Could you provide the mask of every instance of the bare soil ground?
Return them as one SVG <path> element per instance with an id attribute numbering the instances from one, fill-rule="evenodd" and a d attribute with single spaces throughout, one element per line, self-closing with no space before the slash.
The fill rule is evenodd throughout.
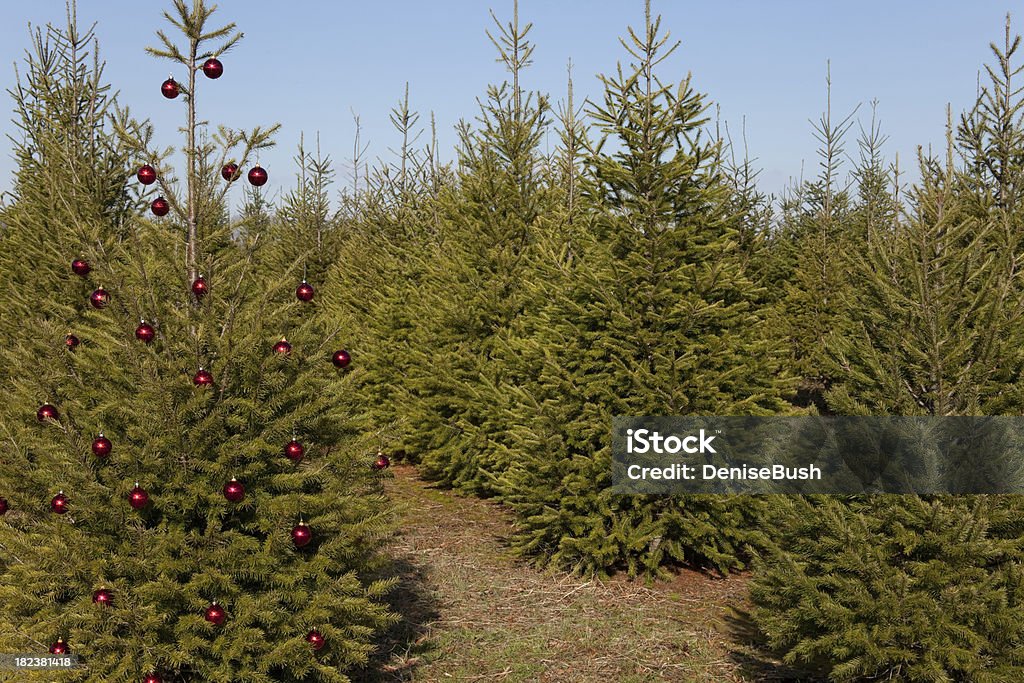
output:
<path id="1" fill-rule="evenodd" d="M 414 467 L 396 466 L 389 486 L 391 495 L 402 510 L 401 531 L 391 550 L 402 580 L 390 598 L 393 607 L 404 619 L 380 641 L 376 658 L 358 680 L 367 683 L 438 681 L 531 681 L 569 683 L 599 681 L 603 683 L 797 680 L 795 676 L 757 654 L 743 618 L 748 576 L 734 575 L 724 579 L 696 572 L 680 572 L 670 581 L 653 583 L 622 579 L 590 580 L 567 574 L 538 570 L 515 558 L 504 543 L 513 530 L 512 516 L 497 504 L 436 489 L 418 478 Z"/>

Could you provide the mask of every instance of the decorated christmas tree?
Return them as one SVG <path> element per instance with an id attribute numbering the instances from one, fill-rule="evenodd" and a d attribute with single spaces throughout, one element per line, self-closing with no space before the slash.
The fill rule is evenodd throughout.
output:
<path id="1" fill-rule="evenodd" d="M 393 620 L 380 599 L 390 582 L 375 580 L 380 542 L 389 535 L 390 517 L 375 459 L 380 435 L 362 432 L 343 395 L 358 367 L 341 332 L 324 321 L 319 283 L 336 241 L 314 237 L 332 229 L 315 185 L 301 184 L 279 217 L 260 192 L 269 174 L 255 159 L 270 144 L 276 127 L 239 131 L 221 125 L 213 134 L 200 119 L 199 94 L 225 75 L 224 57 L 242 38 L 233 23 L 214 28 L 206 2 L 177 0 L 165 17 L 176 33 L 157 32 L 161 43 L 149 53 L 172 64 L 153 106 L 182 106 L 184 148 L 157 149 L 155 131 L 106 101 L 100 74 L 80 52 L 90 45 L 74 26 L 39 34 L 34 57 L 15 95 L 23 125 L 14 201 L 3 214 L 3 392 L 0 422 L 6 445 L 0 459 L 0 652 L 71 652 L 81 659 L 66 681 L 341 681 L 368 656 L 374 631 Z M 250 187 L 240 221 L 232 218 L 231 205 L 246 182 Z"/>

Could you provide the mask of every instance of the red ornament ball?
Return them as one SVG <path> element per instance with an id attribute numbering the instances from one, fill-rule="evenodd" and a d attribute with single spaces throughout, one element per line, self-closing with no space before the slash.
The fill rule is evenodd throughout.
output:
<path id="1" fill-rule="evenodd" d="M 59 413 L 55 406 L 45 402 L 37 411 L 37 419 L 41 422 L 45 421 L 49 419 L 55 421 L 59 419 Z"/>
<path id="2" fill-rule="evenodd" d="M 298 300 L 305 302 L 311 301 L 314 297 L 315 293 L 313 287 L 303 280 L 296 290 L 296 296 Z"/>
<path id="3" fill-rule="evenodd" d="M 90 296 L 90 302 L 93 307 L 97 309 L 103 309 L 108 305 L 110 298 L 109 294 L 102 286 L 95 290 L 94 290 Z"/>
<path id="4" fill-rule="evenodd" d="M 196 298 L 200 299 L 208 293 L 208 286 L 204 278 L 200 275 L 192 284 L 191 289 Z"/>
<path id="5" fill-rule="evenodd" d="M 218 626 L 223 624 L 226 618 L 226 614 L 223 608 L 214 602 L 205 609 L 204 616 L 205 620 L 213 624 Z"/>
<path id="6" fill-rule="evenodd" d="M 179 96 L 180 90 L 178 83 L 173 78 L 169 78 L 163 82 L 161 86 L 161 92 L 166 99 L 174 99 Z"/>
<path id="7" fill-rule="evenodd" d="M 312 539 L 312 534 L 309 526 L 302 522 L 301 522 L 291 530 L 291 535 L 293 543 L 298 549 L 304 547 L 310 543 Z"/>
<path id="8" fill-rule="evenodd" d="M 239 166 L 233 162 L 229 162 L 222 167 L 221 172 L 222 177 L 228 182 L 232 182 L 239 177 Z"/>
<path id="9" fill-rule="evenodd" d="M 306 640 L 312 647 L 313 651 L 320 651 L 325 645 L 325 638 L 317 629 L 311 629 L 306 636 Z"/>
<path id="10" fill-rule="evenodd" d="M 129 493 L 129 503 L 132 508 L 137 510 L 141 509 L 147 505 L 149 501 L 149 496 L 147 491 L 141 487 L 137 481 Z"/>
<path id="11" fill-rule="evenodd" d="M 9 507 L 8 501 L 4 498 L 0 497 L 0 516 L 4 515 L 8 511 Z"/>
<path id="12" fill-rule="evenodd" d="M 69 501 L 62 491 L 52 498 L 50 505 L 52 511 L 57 514 L 64 514 L 68 511 Z"/>
<path id="13" fill-rule="evenodd" d="M 268 175 L 265 169 L 257 165 L 248 172 L 248 181 L 254 186 L 259 187 L 265 185 L 268 180 Z"/>
<path id="14" fill-rule="evenodd" d="M 65 342 L 66 346 L 69 350 L 73 350 L 80 345 L 80 340 L 74 335 L 69 333 L 66 336 Z"/>
<path id="15" fill-rule="evenodd" d="M 136 175 L 140 183 L 147 186 L 154 183 L 157 178 L 157 173 L 153 166 L 146 164 L 139 168 Z"/>
<path id="16" fill-rule="evenodd" d="M 300 461 L 304 455 L 304 446 L 299 442 L 294 439 L 287 443 L 284 449 L 284 454 L 290 459 L 296 462 Z"/>
<path id="17" fill-rule="evenodd" d="M 385 469 L 390 466 L 390 459 L 384 454 L 379 452 L 376 459 L 373 464 L 373 468 L 377 470 L 381 470 Z"/>
<path id="18" fill-rule="evenodd" d="M 152 342 L 155 337 L 155 329 L 143 319 L 135 330 L 135 335 L 138 340 L 148 344 Z"/>
<path id="19" fill-rule="evenodd" d="M 158 674 L 154 673 L 150 673 L 145 676 L 143 683 L 162 683 L 162 678 Z"/>
<path id="20" fill-rule="evenodd" d="M 92 451 L 95 456 L 103 458 L 108 456 L 112 450 L 112 442 L 101 433 L 92 441 Z"/>
<path id="21" fill-rule="evenodd" d="M 193 381 L 196 386 L 210 386 L 213 382 L 212 374 L 203 368 L 199 368 L 198 372 L 193 376 Z"/>
<path id="22" fill-rule="evenodd" d="M 112 604 L 113 596 L 111 592 L 104 588 L 95 591 L 92 598 L 94 603 L 104 606 L 108 606 Z"/>
<path id="23" fill-rule="evenodd" d="M 91 270 L 91 268 L 88 262 L 82 259 L 74 259 L 71 263 L 71 269 L 76 274 L 83 277 L 87 276 Z"/>
<path id="24" fill-rule="evenodd" d="M 57 655 L 66 654 L 68 651 L 67 645 L 63 639 L 59 638 L 56 642 L 52 643 L 49 648 L 49 653 Z"/>
<path id="25" fill-rule="evenodd" d="M 226 499 L 231 502 L 236 503 L 241 502 L 245 496 L 245 490 L 243 485 L 235 479 L 233 477 L 224 487 L 223 492 Z"/>
<path id="26" fill-rule="evenodd" d="M 292 348 L 291 344 L 284 338 L 283 338 L 275 344 L 273 348 L 274 352 L 278 354 L 285 355 L 289 354 Z"/>
<path id="27" fill-rule="evenodd" d="M 341 369 L 348 367 L 351 361 L 351 354 L 346 350 L 339 350 L 334 353 L 332 357 L 332 361 L 335 366 Z"/>
<path id="28" fill-rule="evenodd" d="M 207 77 L 211 79 L 217 79 L 223 74 L 223 66 L 219 59 L 214 58 L 210 58 L 202 65 L 202 70 Z"/>
<path id="29" fill-rule="evenodd" d="M 151 203 L 151 210 L 153 214 L 159 217 L 163 217 L 169 212 L 170 208 L 169 202 L 164 197 L 158 197 Z"/>

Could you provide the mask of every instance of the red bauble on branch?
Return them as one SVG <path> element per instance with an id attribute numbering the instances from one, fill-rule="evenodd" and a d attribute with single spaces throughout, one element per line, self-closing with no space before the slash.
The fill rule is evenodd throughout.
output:
<path id="1" fill-rule="evenodd" d="M 8 501 L 4 498 L 0 497 L 0 516 L 4 515 L 8 511 L 9 507 Z"/>
<path id="2" fill-rule="evenodd" d="M 158 674 L 154 673 L 149 673 L 144 677 L 143 683 L 162 683 L 162 678 Z"/>
<path id="3" fill-rule="evenodd" d="M 306 546 L 312 541 L 312 533 L 310 527 L 303 522 L 301 522 L 291 530 L 291 536 L 293 543 L 298 549 Z"/>
<path id="4" fill-rule="evenodd" d="M 304 455 L 304 446 L 299 442 L 294 439 L 287 443 L 284 449 L 284 454 L 290 459 L 296 462 L 300 461 Z"/>
<path id="5" fill-rule="evenodd" d="M 203 73 L 210 79 L 217 79 L 223 74 L 223 66 L 219 59 L 213 58 L 208 58 L 202 66 Z"/>
<path id="6" fill-rule="evenodd" d="M 306 640 L 311 646 L 314 651 L 319 651 L 325 646 L 325 638 L 317 629 L 311 629 L 306 636 Z"/>
<path id="7" fill-rule="evenodd" d="M 68 511 L 69 505 L 69 501 L 66 495 L 61 491 L 51 499 L 50 507 L 52 511 L 57 514 L 64 514 Z"/>
<path id="8" fill-rule="evenodd" d="M 378 451 L 376 459 L 373 464 L 373 468 L 379 471 L 385 469 L 390 466 L 390 460 L 382 451 Z"/>
<path id="9" fill-rule="evenodd" d="M 112 443 L 102 432 L 92 441 L 92 451 L 95 456 L 103 458 L 108 456 L 112 450 Z"/>
<path id="10" fill-rule="evenodd" d="M 296 290 L 296 296 L 298 300 L 305 302 L 311 301 L 314 297 L 315 293 L 313 287 L 303 280 Z"/>
<path id="11" fill-rule="evenodd" d="M 157 177 L 156 171 L 153 166 L 145 163 L 137 172 L 137 180 L 144 185 L 151 185 L 156 181 Z"/>
<path id="12" fill-rule="evenodd" d="M 332 356 L 332 362 L 337 368 L 342 369 L 347 368 L 351 361 L 351 354 L 346 350 L 337 350 Z"/>
<path id="13" fill-rule="evenodd" d="M 222 177 L 228 182 L 232 182 L 239 177 L 239 166 L 233 162 L 229 162 L 222 167 L 221 172 Z"/>
<path id="14" fill-rule="evenodd" d="M 208 285 L 202 275 L 199 275 L 192 284 L 191 289 L 192 292 L 197 299 L 202 299 L 208 292 Z"/>
<path id="15" fill-rule="evenodd" d="M 259 187 L 265 185 L 268 179 L 268 175 L 265 169 L 258 165 L 258 164 L 250 170 L 247 177 L 249 182 L 254 186 Z"/>
<path id="16" fill-rule="evenodd" d="M 169 202 L 163 197 L 159 197 L 152 201 L 151 208 L 152 213 L 158 217 L 163 217 L 169 212 L 170 208 Z"/>
<path id="17" fill-rule="evenodd" d="M 179 96 L 180 90 L 178 83 L 172 78 L 169 78 L 163 82 L 161 86 L 161 92 L 166 99 L 173 99 Z"/>
<path id="18" fill-rule="evenodd" d="M 223 487 L 223 494 L 228 501 L 235 503 L 241 502 L 245 496 L 245 490 L 243 485 L 234 478 L 233 478 Z"/>
<path id="19" fill-rule="evenodd" d="M 73 350 L 80 345 L 80 341 L 78 337 L 73 334 L 67 333 L 65 340 L 65 345 L 69 350 Z"/>
<path id="20" fill-rule="evenodd" d="M 104 588 L 102 588 L 94 592 L 93 597 L 93 602 L 102 606 L 108 606 L 112 604 L 113 598 L 112 592 Z"/>
<path id="21" fill-rule="evenodd" d="M 89 263 L 83 259 L 74 259 L 71 263 L 71 269 L 76 274 L 83 277 L 87 276 L 91 270 Z"/>
<path id="22" fill-rule="evenodd" d="M 90 296 L 90 302 L 93 307 L 97 309 L 104 309 L 109 303 L 110 295 L 102 286 L 95 290 L 94 290 Z"/>
<path id="23" fill-rule="evenodd" d="M 288 355 L 291 351 L 292 347 L 290 343 L 282 336 L 282 339 L 275 344 L 273 348 L 274 352 L 281 355 Z"/>
<path id="24" fill-rule="evenodd" d="M 60 655 L 68 653 L 68 648 L 66 642 L 62 638 L 58 638 L 58 640 L 50 645 L 49 650 L 50 654 Z"/>
<path id="25" fill-rule="evenodd" d="M 135 482 L 133 489 L 129 493 L 129 503 L 132 508 L 137 510 L 141 509 L 147 505 L 149 501 L 149 497 L 148 492 L 139 485 L 139 482 Z"/>
<path id="26" fill-rule="evenodd" d="M 214 602 L 206 608 L 204 614 L 205 620 L 213 624 L 218 626 L 223 624 L 226 618 L 226 614 L 223 608 L 215 602 Z"/>
<path id="27" fill-rule="evenodd" d="M 203 387 L 211 385 L 213 382 L 213 378 L 211 373 L 201 367 L 200 367 L 193 378 L 194 385 Z"/>
<path id="28" fill-rule="evenodd" d="M 37 419 L 41 422 L 48 420 L 53 420 L 55 421 L 59 419 L 59 413 L 55 406 L 45 402 L 37 411 Z"/>
<path id="29" fill-rule="evenodd" d="M 137 327 L 135 331 L 135 336 L 138 340 L 148 344 L 152 342 L 155 337 L 155 329 L 143 319 Z"/>

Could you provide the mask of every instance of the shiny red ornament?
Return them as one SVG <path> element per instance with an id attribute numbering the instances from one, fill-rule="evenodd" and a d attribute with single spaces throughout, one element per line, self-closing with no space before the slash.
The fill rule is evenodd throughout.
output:
<path id="1" fill-rule="evenodd" d="M 170 208 L 169 202 L 164 197 L 159 197 L 152 201 L 151 208 L 152 213 L 158 217 L 163 217 L 169 212 Z"/>
<path id="2" fill-rule="evenodd" d="M 140 167 L 136 175 L 140 183 L 147 186 L 153 184 L 157 178 L 157 173 L 153 166 L 147 164 Z"/>
<path id="3" fill-rule="evenodd" d="M 314 297 L 315 293 L 313 287 L 303 280 L 296 290 L 296 296 L 298 300 L 305 302 L 311 301 Z"/>
<path id="4" fill-rule="evenodd" d="M 287 443 L 284 449 L 284 454 L 290 459 L 296 462 L 300 461 L 304 455 L 304 446 L 299 442 L 294 439 Z"/>
<path id="5" fill-rule="evenodd" d="M 93 307 L 97 309 L 103 309 L 108 305 L 110 298 L 109 294 L 102 286 L 95 290 L 94 290 L 90 296 L 90 302 Z"/>
<path id="6" fill-rule="evenodd" d="M 192 284 L 191 289 L 196 298 L 200 299 L 208 293 L 208 286 L 204 278 L 200 275 Z"/>
<path id="7" fill-rule="evenodd" d="M 137 481 L 129 493 L 129 503 L 132 508 L 137 510 L 141 509 L 147 505 L 149 501 L 149 496 L 147 491 L 141 487 Z"/>
<path id="8" fill-rule="evenodd" d="M 265 169 L 257 165 L 248 171 L 248 181 L 254 186 L 259 187 L 265 185 L 268 179 L 268 175 Z"/>
<path id="9" fill-rule="evenodd" d="M 278 354 L 285 355 L 289 354 L 292 348 L 291 344 L 284 338 L 283 338 L 275 344 L 273 348 L 274 352 Z"/>
<path id="10" fill-rule="evenodd" d="M 69 501 L 61 490 L 57 495 L 52 498 L 50 505 L 52 511 L 57 514 L 64 514 L 68 511 Z"/>
<path id="11" fill-rule="evenodd" d="M 228 182 L 232 182 L 239 177 L 239 166 L 233 162 L 229 162 L 222 167 L 221 172 L 222 177 Z"/>
<path id="12" fill-rule="evenodd" d="M 211 79 L 217 79 L 223 74 L 223 65 L 217 58 L 208 58 L 201 68 L 207 77 Z"/>
<path id="13" fill-rule="evenodd" d="M 111 592 L 104 588 L 95 591 L 92 598 L 94 603 L 104 606 L 108 606 L 112 604 L 113 596 Z"/>
<path id="14" fill-rule="evenodd" d="M 80 340 L 74 335 L 70 333 L 66 335 L 65 342 L 66 346 L 69 350 L 73 350 L 80 345 Z"/>
<path id="15" fill-rule="evenodd" d="M 92 441 L 92 451 L 96 457 L 106 457 L 112 452 L 112 442 L 101 433 Z"/>
<path id="16" fill-rule="evenodd" d="M 381 470 L 385 469 L 390 466 L 390 460 L 387 456 L 380 452 L 378 452 L 377 457 L 373 464 L 373 468 L 377 470 Z"/>
<path id="17" fill-rule="evenodd" d="M 9 507 L 8 501 L 4 498 L 0 497 L 0 516 L 4 515 L 8 511 Z"/>
<path id="18" fill-rule="evenodd" d="M 320 651 L 325 645 L 325 638 L 317 629 L 311 629 L 306 636 L 306 640 L 312 647 L 313 651 Z"/>
<path id="19" fill-rule="evenodd" d="M 173 78 L 169 78 L 163 82 L 161 86 L 161 92 L 166 99 L 174 99 L 179 96 L 180 90 L 178 83 Z"/>
<path id="20" fill-rule="evenodd" d="M 152 342 L 155 337 L 155 329 L 143 319 L 135 330 L 135 335 L 138 340 L 148 344 Z"/>
<path id="21" fill-rule="evenodd" d="M 341 369 L 348 367 L 351 361 L 351 354 L 346 350 L 339 350 L 334 353 L 332 357 L 332 361 L 335 366 Z"/>
<path id="22" fill-rule="evenodd" d="M 149 673 L 144 677 L 143 683 L 163 683 L 161 678 L 158 674 L 154 673 Z"/>
<path id="23" fill-rule="evenodd" d="M 312 539 L 312 533 L 309 526 L 302 522 L 301 522 L 291 530 L 291 535 L 293 543 L 298 549 L 304 547 L 310 543 Z"/>
<path id="24" fill-rule="evenodd" d="M 245 496 L 245 490 L 243 485 L 234 478 L 233 478 L 223 487 L 223 492 L 226 499 L 231 502 L 236 503 L 241 502 Z"/>
<path id="25" fill-rule="evenodd" d="M 62 638 L 58 638 L 58 640 L 50 645 L 49 650 L 50 654 L 60 655 L 65 654 L 68 652 L 67 644 L 65 642 Z"/>
<path id="26" fill-rule="evenodd" d="M 215 602 L 214 602 L 205 609 L 204 616 L 205 620 L 213 624 L 218 626 L 223 624 L 226 618 L 226 614 L 222 607 Z"/>
<path id="27" fill-rule="evenodd" d="M 45 402 L 37 411 L 37 419 L 41 422 L 45 421 L 48 419 L 57 421 L 59 418 L 59 413 L 55 406 Z"/>
<path id="28" fill-rule="evenodd" d="M 199 368 L 198 372 L 193 376 L 193 381 L 196 386 L 207 386 L 213 384 L 213 379 L 212 374 L 203 368 Z"/>
<path id="29" fill-rule="evenodd" d="M 88 262 L 82 259 L 74 259 L 71 263 L 71 269 L 76 274 L 83 277 L 87 276 L 91 270 L 91 267 Z"/>

